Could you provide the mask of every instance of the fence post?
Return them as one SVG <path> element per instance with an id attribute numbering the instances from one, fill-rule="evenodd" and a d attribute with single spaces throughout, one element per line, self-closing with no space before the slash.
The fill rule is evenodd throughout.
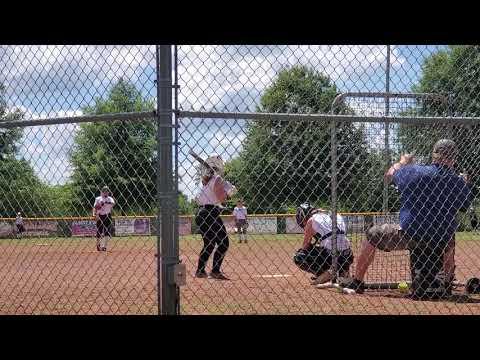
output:
<path id="1" fill-rule="evenodd" d="M 174 276 L 174 267 L 178 262 L 178 252 L 176 255 L 175 232 L 175 216 L 177 196 L 174 187 L 172 163 L 172 147 L 173 143 L 172 134 L 172 49 L 170 45 L 161 45 L 156 47 L 157 74 L 157 197 L 158 211 L 157 215 L 159 226 L 157 233 L 157 248 L 158 252 L 157 269 L 158 313 L 164 315 L 173 315 L 178 313 L 177 286 L 173 280 Z"/>
<path id="2" fill-rule="evenodd" d="M 332 282 L 336 282 L 338 273 L 338 260 L 337 237 L 337 141 L 336 136 L 337 138 L 336 120 L 332 118 L 331 123 L 331 206 L 332 238 L 332 267 L 333 277 Z"/>
<path id="3" fill-rule="evenodd" d="M 388 117 L 390 112 L 390 99 L 389 95 L 390 91 L 390 69 L 391 65 L 390 60 L 390 45 L 387 45 L 386 64 L 386 77 L 385 90 L 386 94 L 385 101 L 385 116 Z M 390 165 L 390 160 L 389 137 L 389 122 L 387 119 L 385 122 L 385 131 L 384 148 L 384 152 L 385 172 L 387 171 Z M 383 203 L 382 210 L 383 208 L 383 213 L 387 213 L 389 210 L 388 197 L 389 193 L 388 182 L 384 177 L 383 192 Z"/>

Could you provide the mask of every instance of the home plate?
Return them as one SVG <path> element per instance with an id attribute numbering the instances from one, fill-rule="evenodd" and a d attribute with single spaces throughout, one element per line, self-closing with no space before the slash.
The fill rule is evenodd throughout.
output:
<path id="1" fill-rule="evenodd" d="M 273 274 L 271 275 L 254 275 L 254 277 L 271 278 L 280 278 L 289 277 L 293 275 L 285 274 Z"/>

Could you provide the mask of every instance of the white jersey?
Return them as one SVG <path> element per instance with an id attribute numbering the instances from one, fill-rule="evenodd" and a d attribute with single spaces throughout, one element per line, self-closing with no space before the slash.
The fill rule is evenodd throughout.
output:
<path id="1" fill-rule="evenodd" d="M 221 205 L 221 202 L 216 195 L 214 190 L 214 186 L 216 179 L 220 177 L 219 175 L 214 175 L 209 181 L 206 185 L 203 185 L 199 193 L 196 197 L 196 202 L 197 200 L 198 205 L 202 206 L 205 205 L 217 205 L 217 206 Z"/>
<path id="2" fill-rule="evenodd" d="M 16 225 L 23 225 L 23 219 L 22 217 L 18 217 L 17 215 L 15 222 Z"/>
<path id="3" fill-rule="evenodd" d="M 233 216 L 234 214 L 235 219 L 240 220 L 246 220 L 247 216 L 247 208 L 244 206 L 240 207 L 235 207 L 233 211 Z"/>
<path id="4" fill-rule="evenodd" d="M 315 232 L 321 237 L 327 234 L 332 232 L 332 228 L 331 215 L 327 213 L 317 213 L 312 216 L 312 227 Z M 337 247 L 339 251 L 343 250 L 350 249 L 350 242 L 346 235 L 346 226 L 343 217 L 337 213 L 337 227 L 338 227 L 336 239 Z M 332 237 L 330 236 L 317 244 L 328 249 L 332 251 Z M 344 233 L 339 235 L 338 231 L 339 230 Z"/>
<path id="5" fill-rule="evenodd" d="M 102 204 L 101 208 L 97 210 L 96 211 L 97 214 L 102 215 L 106 215 L 111 213 L 112 209 L 115 204 L 115 200 L 111 197 L 110 196 L 104 197 L 100 196 L 95 199 L 94 207 L 96 208 L 96 206 Z"/>

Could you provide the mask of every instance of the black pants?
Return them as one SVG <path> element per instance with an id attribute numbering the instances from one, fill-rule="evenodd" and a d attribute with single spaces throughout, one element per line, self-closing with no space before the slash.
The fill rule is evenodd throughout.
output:
<path id="1" fill-rule="evenodd" d="M 413 295 L 421 299 L 427 300 L 436 298 L 440 291 L 445 285 L 444 279 L 439 276 L 443 273 L 444 254 L 447 248 L 447 243 L 444 244 L 432 241 L 413 241 L 410 250 L 410 262 L 412 282 L 412 287 Z"/>
<path id="2" fill-rule="evenodd" d="M 99 220 L 97 220 L 96 224 L 97 230 L 96 237 L 99 238 L 103 235 L 104 236 L 106 236 L 111 237 L 112 233 L 112 219 L 111 214 L 106 214 L 108 215 L 99 215 Z"/>
<path id="3" fill-rule="evenodd" d="M 478 226 L 478 218 L 476 214 L 474 213 L 470 215 L 470 219 L 472 228 L 472 230 L 477 230 Z"/>
<path id="4" fill-rule="evenodd" d="M 294 256 L 294 262 L 300 269 L 318 276 L 324 272 L 331 269 L 333 260 L 331 251 L 325 248 L 317 246 L 312 246 L 309 250 L 299 249 Z M 343 275 L 349 273 L 349 269 L 354 259 L 352 251 L 349 249 L 338 252 L 340 253 L 337 260 L 338 272 Z"/>
<path id="5" fill-rule="evenodd" d="M 212 272 L 217 273 L 221 272 L 221 266 L 229 246 L 229 239 L 223 222 L 220 216 L 220 212 L 219 208 L 212 205 L 206 205 L 208 206 L 201 207 L 195 219 L 196 223 L 200 230 L 203 239 L 204 245 L 200 253 L 198 264 L 197 272 L 204 272 L 206 265 L 211 254 L 214 251 Z M 215 246 L 217 247 L 215 251 Z"/>

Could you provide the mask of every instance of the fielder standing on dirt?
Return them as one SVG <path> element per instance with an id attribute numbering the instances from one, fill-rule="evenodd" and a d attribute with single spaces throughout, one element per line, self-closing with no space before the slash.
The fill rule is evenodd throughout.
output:
<path id="1" fill-rule="evenodd" d="M 25 232 L 25 229 L 21 212 L 18 212 L 16 218 L 15 223 L 17 230 L 17 236 L 22 237 L 23 232 Z"/>
<path id="2" fill-rule="evenodd" d="M 229 240 L 225 226 L 220 216 L 221 211 L 220 206 L 230 196 L 235 192 L 235 187 L 222 178 L 224 167 L 223 161 L 219 155 L 213 155 L 204 161 L 213 169 L 209 169 L 204 166 L 201 167 L 201 177 L 202 187 L 196 198 L 199 208 L 195 221 L 201 233 L 204 244 L 199 256 L 198 265 L 195 275 L 198 278 L 208 278 L 220 280 L 229 280 L 221 271 L 222 264 L 229 247 Z M 212 271 L 207 276 L 206 268 L 207 262 L 213 252 L 213 262 Z"/>
<path id="3" fill-rule="evenodd" d="M 233 215 L 235 220 L 235 226 L 237 230 L 237 232 L 239 236 L 239 242 L 240 244 L 243 240 L 246 244 L 247 242 L 247 229 L 248 225 L 247 214 L 247 209 L 244 205 L 242 200 L 239 200 L 236 207 L 235 207 L 233 211 Z"/>
<path id="4" fill-rule="evenodd" d="M 95 217 L 97 230 L 96 235 L 96 245 L 97 251 L 107 251 L 107 241 L 111 239 L 113 222 L 111 213 L 112 209 L 115 204 L 115 200 L 110 194 L 108 187 L 104 186 L 101 191 L 101 195 L 95 199 L 93 211 L 93 216 Z"/>

